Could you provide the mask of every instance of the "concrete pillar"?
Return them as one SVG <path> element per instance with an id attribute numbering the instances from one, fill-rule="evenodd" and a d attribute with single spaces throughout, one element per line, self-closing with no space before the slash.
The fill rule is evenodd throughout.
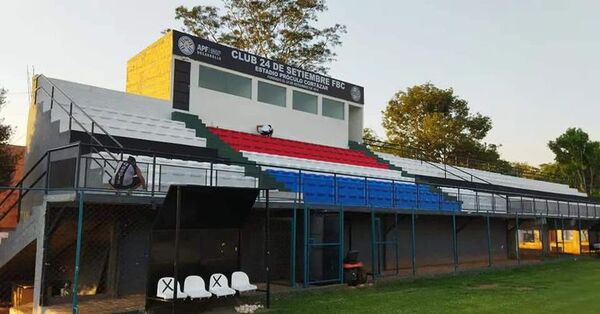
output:
<path id="1" fill-rule="evenodd" d="M 542 256 L 546 257 L 549 255 L 550 251 L 549 231 L 547 219 L 546 221 L 545 217 L 542 221 L 544 222 L 540 224 L 539 230 L 540 228 L 540 236 L 542 243 Z"/>
<path id="2" fill-rule="evenodd" d="M 47 204 L 45 200 L 40 206 L 36 206 L 30 219 L 36 219 L 35 226 L 36 237 L 36 245 L 35 266 L 34 281 L 33 302 L 32 313 L 37 314 L 42 314 L 44 311 L 40 305 L 43 291 L 42 286 L 42 277 L 44 265 L 45 249 L 45 238 L 46 222 Z"/>

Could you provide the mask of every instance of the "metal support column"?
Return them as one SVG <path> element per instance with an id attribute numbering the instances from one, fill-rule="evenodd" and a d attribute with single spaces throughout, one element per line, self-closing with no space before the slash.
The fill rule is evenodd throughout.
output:
<path id="1" fill-rule="evenodd" d="M 578 218 L 578 223 L 579 241 L 579 255 L 582 255 L 582 235 L 581 224 L 581 220 L 582 219 Z"/>
<path id="2" fill-rule="evenodd" d="M 292 288 L 296 288 L 296 248 L 297 234 L 296 230 L 297 224 L 297 209 L 295 205 L 292 209 L 291 229 L 290 252 L 290 284 Z"/>
<path id="3" fill-rule="evenodd" d="M 181 186 L 177 186 L 176 209 L 175 233 L 174 254 L 173 264 L 174 284 L 174 293 L 172 307 L 172 313 L 177 313 L 176 306 L 178 299 L 177 295 L 179 290 L 181 290 L 181 287 L 179 287 L 178 268 L 179 255 L 180 235 L 181 209 Z"/>
<path id="4" fill-rule="evenodd" d="M 564 219 L 562 213 L 561 216 L 561 236 L 562 250 L 564 254 L 565 248 L 565 236 L 564 223 Z"/>
<path id="5" fill-rule="evenodd" d="M 486 234 L 487 238 L 488 258 L 488 267 L 492 267 L 493 263 L 492 247 L 491 236 L 490 218 L 488 213 L 485 218 L 486 220 Z"/>
<path id="6" fill-rule="evenodd" d="M 412 240 L 411 249 L 411 258 L 412 272 L 413 276 L 416 276 L 416 227 L 415 214 L 414 209 L 411 215 L 411 242 Z"/>
<path id="7" fill-rule="evenodd" d="M 454 272 L 457 272 L 458 268 L 458 246 L 457 239 L 456 220 L 456 216 L 454 213 L 452 216 L 452 238 L 453 256 Z"/>
<path id="8" fill-rule="evenodd" d="M 305 204 L 304 211 L 304 215 L 303 220 L 304 218 L 303 229 L 303 245 L 304 249 L 303 260 L 303 287 L 308 287 L 309 277 L 309 232 L 310 210 Z"/>
<path id="9" fill-rule="evenodd" d="M 375 219 L 375 213 L 374 208 L 371 208 L 371 265 L 371 271 L 373 275 L 373 280 L 375 280 L 376 268 L 376 255 L 378 251 L 377 246 L 376 234 Z"/>
<path id="10" fill-rule="evenodd" d="M 394 226 L 395 230 L 395 256 L 396 262 L 395 266 L 396 270 L 396 275 L 399 275 L 399 244 L 398 242 L 400 237 L 399 236 L 398 218 L 398 214 L 396 213 L 394 214 L 395 222 Z"/>
<path id="11" fill-rule="evenodd" d="M 270 308 L 270 298 L 271 300 L 270 291 L 271 272 L 270 261 L 271 257 L 270 246 L 270 206 L 269 208 L 270 199 L 269 190 L 266 190 L 265 217 L 266 221 L 265 236 L 265 260 L 266 266 L 265 264 L 266 276 L 266 309 Z"/>
<path id="12" fill-rule="evenodd" d="M 557 256 L 560 258 L 561 256 L 559 244 L 558 237 L 558 225 L 556 217 L 554 220 L 554 226 L 555 240 Z"/>
<path id="13" fill-rule="evenodd" d="M 545 224 L 546 218 L 540 215 L 540 224 L 539 229 L 541 245 L 541 258 L 542 262 L 544 260 L 546 256 L 546 252 L 547 240 L 548 233 L 545 227 Z"/>
<path id="14" fill-rule="evenodd" d="M 519 266 L 521 263 L 520 255 L 519 242 L 519 216 L 517 211 L 515 216 L 516 218 L 515 223 L 516 221 L 515 230 L 515 243 L 517 262 Z"/>
<path id="15" fill-rule="evenodd" d="M 344 253 L 344 208 L 340 206 L 339 219 L 339 238 L 338 243 L 339 241 L 338 256 L 338 264 L 340 283 L 344 284 L 344 271 L 343 267 Z"/>
<path id="16" fill-rule="evenodd" d="M 74 275 L 73 279 L 72 300 L 72 314 L 79 314 L 78 299 L 79 282 L 80 266 L 81 256 L 82 236 L 83 230 L 84 200 L 84 191 L 79 191 L 78 213 L 77 234 L 76 245 Z"/>

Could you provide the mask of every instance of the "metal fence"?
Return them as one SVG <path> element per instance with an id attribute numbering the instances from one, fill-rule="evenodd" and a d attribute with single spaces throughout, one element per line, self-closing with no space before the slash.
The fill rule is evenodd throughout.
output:
<path id="1" fill-rule="evenodd" d="M 45 209 L 43 243 L 34 242 L 23 248 L 0 272 L 0 307 L 19 303 L 15 296 L 27 299 L 30 292 L 37 261 L 42 260 L 40 305 L 77 307 L 79 300 L 99 296 L 113 300 L 128 300 L 133 304 L 139 304 L 146 276 L 147 234 L 152 219 L 153 205 L 159 203 L 169 185 L 176 183 L 215 186 L 240 186 L 278 189 L 271 195 L 271 202 L 279 204 L 282 230 L 290 228 L 282 243 L 272 240 L 275 247 L 285 248 L 289 245 L 289 254 L 279 253 L 281 261 L 275 261 L 283 271 L 280 278 L 294 286 L 299 282 L 304 286 L 344 281 L 343 254 L 353 246 L 348 236 L 347 226 L 364 221 L 366 233 L 360 235 L 363 256 L 369 275 L 375 279 L 386 276 L 408 276 L 437 271 L 458 271 L 471 268 L 521 264 L 537 260 L 591 253 L 590 245 L 599 235 L 590 233 L 591 223 L 600 218 L 600 205 L 580 199 L 526 194 L 506 194 L 487 189 L 475 189 L 415 182 L 301 169 L 182 156 L 132 150 L 114 153 L 120 156 L 135 155 L 148 184 L 145 190 L 118 193 L 107 183 L 118 161 L 99 157 L 87 150 L 86 144 L 77 143 L 47 151 L 15 187 L 6 187 L 0 198 L 0 222 L 15 215 L 21 226 L 35 218 L 37 207 L 46 199 L 68 195 L 80 203 L 54 201 Z M 304 174 L 320 174 L 333 178 L 323 188 L 330 191 L 330 201 L 320 204 L 307 202 L 302 180 Z M 340 182 L 348 177 L 362 182 L 363 197 L 352 205 L 344 204 L 341 195 Z M 334 221 L 335 236 L 314 236 L 318 228 L 310 222 L 315 214 Z M 396 184 L 413 184 L 417 192 L 413 204 L 400 203 L 396 196 Z M 295 190 L 276 182 L 266 171 L 274 169 L 296 174 Z M 418 191 L 424 186 L 438 194 L 438 204 L 432 208 L 422 208 Z M 386 182 L 389 195 L 385 202 L 370 195 L 372 182 Z M 445 201 L 460 202 L 460 211 L 440 211 Z M 94 196 L 115 196 L 112 203 L 97 203 Z M 257 202 L 265 202 L 262 193 Z M 44 257 L 34 256 L 43 251 Z"/>

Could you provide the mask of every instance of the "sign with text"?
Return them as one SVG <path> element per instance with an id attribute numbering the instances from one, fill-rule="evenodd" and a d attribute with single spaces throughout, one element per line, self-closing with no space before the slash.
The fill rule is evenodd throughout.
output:
<path id="1" fill-rule="evenodd" d="M 230 47 L 219 44 L 173 30 L 173 51 L 174 55 L 186 57 L 199 61 L 280 83 L 360 104 L 364 104 L 364 88 L 360 86 L 285 64 L 281 63 Z"/>

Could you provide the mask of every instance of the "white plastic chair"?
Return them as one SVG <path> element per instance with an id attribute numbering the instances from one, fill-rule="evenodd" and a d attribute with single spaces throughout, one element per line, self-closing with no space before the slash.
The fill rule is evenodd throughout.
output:
<path id="1" fill-rule="evenodd" d="M 196 299 L 209 298 L 213 295 L 206 290 L 206 286 L 204 280 L 200 276 L 192 275 L 186 278 L 184 282 L 184 292 L 192 299 Z"/>
<path id="2" fill-rule="evenodd" d="M 237 271 L 232 274 L 232 288 L 240 292 L 242 292 L 253 291 L 257 289 L 257 286 L 250 283 L 249 278 L 247 274 L 241 271 Z"/>
<path id="3" fill-rule="evenodd" d="M 225 275 L 218 273 L 214 273 L 216 274 L 211 275 L 209 282 L 209 291 L 214 294 L 218 297 L 225 296 L 234 295 L 236 292 L 228 286 L 228 280 Z"/>
<path id="4" fill-rule="evenodd" d="M 164 277 L 159 279 L 157 286 L 157 297 L 165 299 L 174 299 L 174 291 L 175 281 L 173 277 Z M 187 298 L 187 294 L 181 291 L 181 286 L 178 282 L 178 288 L 177 299 L 183 299 Z"/>

